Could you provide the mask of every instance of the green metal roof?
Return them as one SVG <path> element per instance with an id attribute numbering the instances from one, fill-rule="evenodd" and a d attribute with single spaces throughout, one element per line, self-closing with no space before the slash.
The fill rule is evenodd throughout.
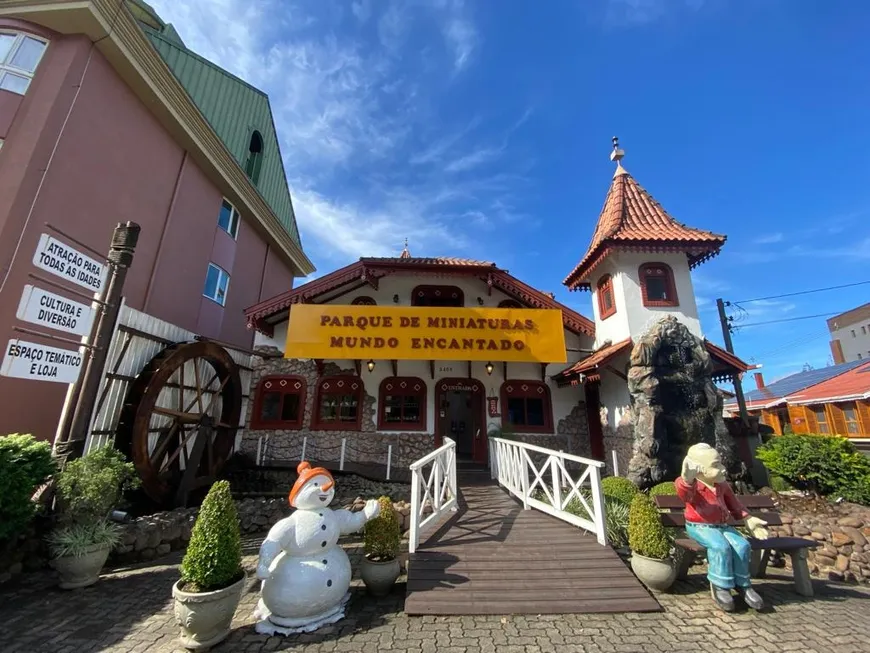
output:
<path id="1" fill-rule="evenodd" d="M 255 130 L 261 134 L 263 145 L 259 178 L 255 186 L 291 237 L 301 248 L 301 243 L 268 96 L 261 91 L 186 48 L 171 24 L 164 24 L 161 32 L 140 21 L 142 28 L 158 52 L 216 133 L 244 170 L 248 158 L 251 136 Z"/>

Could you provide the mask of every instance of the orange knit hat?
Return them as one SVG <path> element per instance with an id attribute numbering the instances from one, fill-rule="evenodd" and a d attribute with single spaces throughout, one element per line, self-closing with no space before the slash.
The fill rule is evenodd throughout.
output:
<path id="1" fill-rule="evenodd" d="M 295 507 L 296 498 L 303 487 L 308 481 L 317 476 L 327 476 L 330 480 L 331 484 L 335 483 L 332 475 L 329 471 L 322 467 L 312 468 L 310 464 L 306 461 L 301 461 L 297 468 L 298 477 L 289 495 L 289 502 L 290 506 Z"/>

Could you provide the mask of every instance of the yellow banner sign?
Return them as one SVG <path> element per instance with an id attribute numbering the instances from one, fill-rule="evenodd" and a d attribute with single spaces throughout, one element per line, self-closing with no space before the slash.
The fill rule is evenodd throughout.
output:
<path id="1" fill-rule="evenodd" d="M 294 304 L 290 310 L 285 358 L 334 359 L 454 360 L 565 363 L 567 359 L 561 310 L 552 309 L 451 308 Z"/>

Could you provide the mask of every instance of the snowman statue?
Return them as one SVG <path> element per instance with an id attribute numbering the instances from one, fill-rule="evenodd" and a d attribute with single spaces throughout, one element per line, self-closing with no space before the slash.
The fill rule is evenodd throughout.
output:
<path id="1" fill-rule="evenodd" d="M 346 604 L 350 597 L 351 565 L 346 553 L 337 543 L 340 536 L 359 531 L 367 521 L 379 515 L 379 506 L 376 500 L 369 500 L 362 511 L 355 513 L 345 509 L 331 510 L 328 506 L 333 499 L 335 482 L 330 472 L 323 468 L 312 468 L 309 463 L 302 461 L 297 468 L 298 478 L 289 495 L 289 504 L 297 510 L 272 526 L 260 549 L 256 576 L 262 581 L 261 597 L 254 615 L 258 620 L 256 631 L 266 635 L 309 632 L 343 618 Z"/>

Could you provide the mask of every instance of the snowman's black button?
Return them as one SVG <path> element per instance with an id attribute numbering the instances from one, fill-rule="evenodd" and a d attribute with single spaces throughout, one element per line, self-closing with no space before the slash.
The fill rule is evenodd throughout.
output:
<path id="1" fill-rule="evenodd" d="M 326 547 L 327 543 L 326 541 L 323 541 L 321 545 L 322 547 Z"/>
<path id="2" fill-rule="evenodd" d="M 322 564 L 327 565 L 328 563 L 326 559 L 324 559 L 323 561 L 322 559 Z"/>
<path id="3" fill-rule="evenodd" d="M 328 580 L 327 583 L 327 587 L 331 587 L 332 585 L 332 580 Z"/>
<path id="4" fill-rule="evenodd" d="M 324 530 L 325 531 L 327 527 L 326 526 L 325 524 L 321 526 L 321 530 Z"/>

